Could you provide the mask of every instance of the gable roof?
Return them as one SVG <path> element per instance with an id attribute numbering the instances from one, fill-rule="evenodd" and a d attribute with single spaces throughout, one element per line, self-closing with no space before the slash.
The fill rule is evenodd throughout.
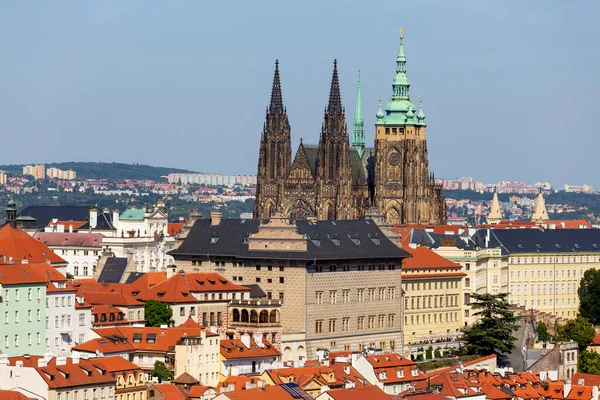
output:
<path id="1" fill-rule="evenodd" d="M 28 397 L 19 392 L 10 390 L 0 390 L 0 398 L 4 400 L 34 400 L 34 398 L 30 397 Z"/>
<path id="2" fill-rule="evenodd" d="M 42 284 L 47 282 L 47 278 L 29 264 L 15 264 L 13 265 L 0 265 L 0 284 L 5 285 L 32 284 Z"/>
<path id="3" fill-rule="evenodd" d="M 244 345 L 240 339 L 220 340 L 220 353 L 226 360 L 236 359 L 271 357 L 278 357 L 281 353 L 269 342 L 264 337 L 262 340 L 262 346 L 260 346 L 256 343 L 254 338 L 250 338 L 250 347 L 248 348 Z"/>
<path id="4" fill-rule="evenodd" d="M 0 256 L 1 254 L 0 263 L 7 263 L 12 257 L 13 263 L 20 263 L 24 261 L 31 263 L 42 263 L 49 262 L 53 264 L 66 264 L 66 261 L 57 255 L 43 243 L 35 239 L 22 229 L 18 227 L 14 228 L 7 223 L 4 227 L 0 228 Z"/>
<path id="5" fill-rule="evenodd" d="M 17 215 L 20 217 L 31 217 L 35 218 L 35 227 L 40 228 L 46 227 L 53 219 L 57 219 L 61 221 L 84 221 L 88 220 L 90 207 L 88 206 L 28 206 Z"/>
<path id="6" fill-rule="evenodd" d="M 101 244 L 103 236 L 95 233 L 72 233 L 64 232 L 66 233 L 56 232 L 36 232 L 33 236 L 36 240 L 40 241 L 47 246 L 68 246 L 91 247 L 101 248 Z"/>
<path id="7" fill-rule="evenodd" d="M 179 248 L 168 253 L 177 259 L 182 256 L 224 256 L 244 258 L 253 258 L 257 257 L 268 258 L 304 260 L 308 261 L 340 259 L 367 259 L 382 258 L 391 259 L 397 262 L 404 258 L 408 257 L 408 253 L 392 243 L 372 220 L 317 221 L 316 223 L 308 221 L 292 221 L 296 226 L 298 234 L 305 236 L 307 243 L 307 251 L 277 251 L 249 250 L 248 237 L 258 231 L 260 223 L 266 221 L 234 219 L 222 219 L 218 225 L 211 225 L 210 219 L 198 219 Z M 216 236 L 218 240 L 210 240 Z"/>
<path id="8" fill-rule="evenodd" d="M 259 400 L 263 399 L 268 400 L 299 400 L 297 399 L 306 400 L 313 400 L 311 396 L 294 383 L 288 383 L 280 385 L 272 385 L 261 388 L 245 389 L 223 393 L 221 394 L 232 400 Z"/>
<path id="9" fill-rule="evenodd" d="M 408 247 L 404 247 L 405 250 L 413 256 L 403 261 L 403 270 L 412 269 L 440 269 L 460 271 L 461 267 L 460 265 L 438 254 L 424 246 L 417 246 L 416 248 Z"/>
<path id="10" fill-rule="evenodd" d="M 45 367 L 35 367 L 37 372 L 51 389 L 103 384 L 108 385 L 113 385 L 116 381 L 115 377 L 111 374 L 94 365 L 94 361 L 81 359 L 78 364 L 53 365 L 49 365 Z"/>
<path id="11" fill-rule="evenodd" d="M 152 385 L 155 389 L 163 395 L 165 400 L 187 400 L 186 396 L 172 383 L 166 383 L 164 384 L 154 384 Z"/>

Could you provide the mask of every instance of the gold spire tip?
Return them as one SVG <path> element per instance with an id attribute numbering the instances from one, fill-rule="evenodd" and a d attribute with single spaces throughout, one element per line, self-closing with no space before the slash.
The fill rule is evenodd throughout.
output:
<path id="1" fill-rule="evenodd" d="M 402 41 L 403 37 L 403 28 L 400 28 L 399 31 L 400 38 Z"/>

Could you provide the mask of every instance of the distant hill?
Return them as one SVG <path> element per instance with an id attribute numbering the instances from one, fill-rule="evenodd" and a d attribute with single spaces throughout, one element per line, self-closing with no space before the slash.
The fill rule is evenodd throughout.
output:
<path id="1" fill-rule="evenodd" d="M 151 166 L 147 165 L 135 164 L 96 162 L 61 162 L 59 163 L 49 163 L 45 164 L 46 168 L 53 167 L 65 170 L 71 169 L 77 172 L 77 178 L 84 179 L 99 179 L 104 178 L 112 180 L 132 179 L 141 180 L 159 180 L 161 176 L 165 176 L 171 173 L 190 173 L 194 171 L 172 168 Z M 0 170 L 6 171 L 10 174 L 22 174 L 23 165 L 0 165 Z"/>

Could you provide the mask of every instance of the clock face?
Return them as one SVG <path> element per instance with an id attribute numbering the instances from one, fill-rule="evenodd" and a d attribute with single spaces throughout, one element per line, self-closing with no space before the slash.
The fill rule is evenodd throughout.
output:
<path id="1" fill-rule="evenodd" d="M 397 153 L 391 153 L 389 156 L 388 160 L 391 165 L 394 166 L 398 165 L 400 162 L 400 155 Z"/>

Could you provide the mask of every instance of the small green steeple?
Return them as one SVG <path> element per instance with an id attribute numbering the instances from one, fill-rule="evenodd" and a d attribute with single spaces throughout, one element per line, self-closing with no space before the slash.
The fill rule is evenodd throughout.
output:
<path id="1" fill-rule="evenodd" d="M 419 123 L 425 125 L 425 123 L 424 121 L 426 117 L 423 111 L 422 100 L 420 100 L 419 113 L 418 111 L 417 118 Z"/>
<path id="2" fill-rule="evenodd" d="M 358 79 L 357 94 L 354 124 L 351 143 L 351 147 L 356 149 L 360 157 L 362 157 L 364 152 L 365 145 L 364 130 L 364 124 L 362 108 L 361 88 L 360 77 L 360 72 L 359 70 Z"/>
<path id="3" fill-rule="evenodd" d="M 379 101 L 379 105 L 378 110 L 376 114 L 377 124 L 379 124 L 383 123 L 383 120 L 385 116 L 384 112 L 382 111 L 381 98 Z"/>

